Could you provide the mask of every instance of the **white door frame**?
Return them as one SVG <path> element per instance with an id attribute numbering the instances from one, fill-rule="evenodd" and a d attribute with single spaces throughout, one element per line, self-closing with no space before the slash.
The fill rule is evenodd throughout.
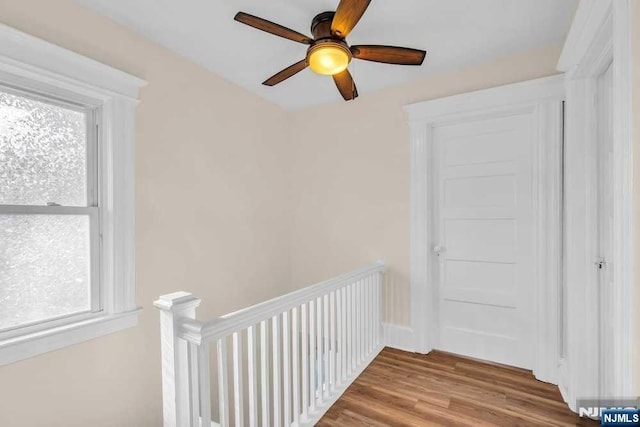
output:
<path id="1" fill-rule="evenodd" d="M 566 105 L 567 138 L 565 143 L 567 156 L 566 173 L 566 248 L 567 252 L 565 286 L 567 294 L 566 305 L 566 321 L 567 339 L 560 370 L 560 390 L 572 409 L 576 410 L 576 399 L 597 397 L 598 393 L 598 341 L 594 337 L 600 323 L 594 314 L 600 309 L 613 320 L 614 337 L 612 349 L 601 349 L 615 372 L 609 372 L 614 383 L 609 398 L 630 396 L 631 390 L 631 293 L 632 275 L 631 252 L 631 194 L 632 176 L 631 153 L 631 91 L 630 0 L 581 0 L 557 68 L 566 73 L 567 100 Z M 596 103 L 598 77 L 613 63 L 613 169 L 614 203 L 613 258 L 610 263 L 613 270 L 613 307 L 599 307 L 597 270 L 594 265 L 597 248 L 596 214 L 598 136 L 595 128 L 598 117 Z"/>
<path id="2" fill-rule="evenodd" d="M 409 105 L 404 108 L 409 114 L 411 133 L 411 323 L 414 339 L 414 352 L 427 353 L 433 349 L 433 331 L 437 330 L 437 283 L 431 276 L 434 270 L 433 237 L 431 220 L 432 199 L 432 135 L 434 127 L 475 118 L 487 118 L 515 108 L 535 112 L 538 119 L 537 136 L 534 140 L 533 178 L 534 192 L 534 216 L 536 247 L 535 254 L 537 297 L 535 302 L 537 343 L 533 371 L 537 378 L 557 384 L 559 355 L 559 327 L 560 321 L 558 300 L 561 271 L 562 129 L 562 103 L 564 99 L 564 77 L 560 75 Z"/>

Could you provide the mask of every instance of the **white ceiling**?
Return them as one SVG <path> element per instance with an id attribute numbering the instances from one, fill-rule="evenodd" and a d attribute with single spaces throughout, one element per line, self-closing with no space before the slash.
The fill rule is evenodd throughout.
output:
<path id="1" fill-rule="evenodd" d="M 261 82 L 275 73 L 305 57 L 306 46 L 265 33 L 234 21 L 235 12 L 242 11 L 262 17 L 308 35 L 312 18 L 318 13 L 337 8 L 337 0 L 80 0 L 84 4 L 241 86 L 289 110 L 293 110 L 330 102 L 343 102 L 330 77 L 316 75 L 308 69 L 272 88 L 262 86 Z M 427 50 L 427 59 L 422 67 L 397 66 L 354 60 L 350 66 L 360 95 L 421 78 L 427 75 L 486 61 L 548 44 L 562 42 L 567 32 L 577 5 L 577 0 L 383 0 L 372 2 L 363 18 L 347 39 L 350 44 L 383 44 L 412 47 Z"/>

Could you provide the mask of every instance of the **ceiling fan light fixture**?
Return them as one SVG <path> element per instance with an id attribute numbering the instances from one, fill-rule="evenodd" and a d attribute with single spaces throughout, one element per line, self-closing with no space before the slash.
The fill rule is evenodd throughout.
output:
<path id="1" fill-rule="evenodd" d="M 310 67 L 314 73 L 326 76 L 331 76 L 338 90 L 346 102 L 358 97 L 358 91 L 348 67 L 353 58 L 381 63 L 401 65 L 422 65 L 426 55 L 425 51 L 411 48 L 380 45 L 360 45 L 350 46 L 345 39 L 363 16 L 372 0 L 340 0 L 336 11 L 328 11 L 320 13 L 313 18 L 311 26 L 311 37 L 265 19 L 239 11 L 234 18 L 238 22 L 268 33 L 309 46 L 306 57 L 266 79 L 262 84 L 268 86 L 275 86 Z"/>
<path id="2" fill-rule="evenodd" d="M 346 47 L 338 42 L 331 41 L 327 41 L 316 44 L 309 48 L 307 56 L 307 62 L 312 71 L 318 74 L 332 76 L 340 73 L 347 68 L 352 58 L 350 50 Z"/>

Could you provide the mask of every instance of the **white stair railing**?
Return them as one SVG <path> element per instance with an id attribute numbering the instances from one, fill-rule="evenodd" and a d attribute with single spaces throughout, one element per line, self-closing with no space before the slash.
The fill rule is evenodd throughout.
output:
<path id="1" fill-rule="evenodd" d="M 190 294 L 182 292 L 161 296 L 154 304 L 161 310 L 163 413 L 165 427 L 238 426 L 269 427 L 314 425 L 383 348 L 382 339 L 381 297 L 384 263 L 373 265 L 207 322 L 196 321 L 195 311 L 201 300 Z"/>

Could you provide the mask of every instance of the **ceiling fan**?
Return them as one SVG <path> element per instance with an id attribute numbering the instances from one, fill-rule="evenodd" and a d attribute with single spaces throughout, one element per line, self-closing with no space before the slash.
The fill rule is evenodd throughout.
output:
<path id="1" fill-rule="evenodd" d="M 318 74 L 332 76 L 339 91 L 346 101 L 355 99 L 358 95 L 357 89 L 352 77 L 347 68 L 353 58 L 382 63 L 421 66 L 426 56 L 426 51 L 408 48 L 378 45 L 362 45 L 348 46 L 346 38 L 359 21 L 369 5 L 371 0 L 341 0 L 335 12 L 323 12 L 314 17 L 311 24 L 312 38 L 280 25 L 258 17 L 242 12 L 237 13 L 234 19 L 239 22 L 269 33 L 304 44 L 309 45 L 306 58 L 286 68 L 264 81 L 264 85 L 273 86 L 293 76 L 308 67 Z"/>

